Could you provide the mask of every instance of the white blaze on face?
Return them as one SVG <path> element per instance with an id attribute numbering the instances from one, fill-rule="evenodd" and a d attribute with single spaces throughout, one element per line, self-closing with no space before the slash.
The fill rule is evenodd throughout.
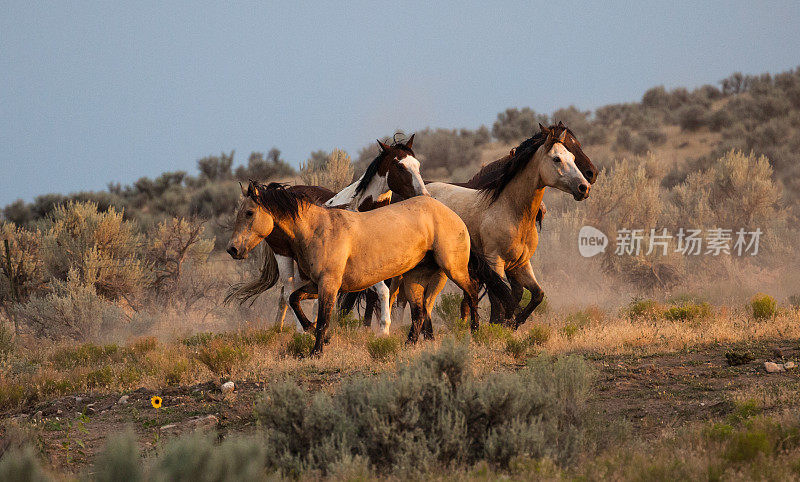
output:
<path id="1" fill-rule="evenodd" d="M 399 163 L 406 168 L 412 177 L 412 181 L 415 192 L 419 195 L 430 195 L 421 176 L 420 169 L 420 162 L 413 156 L 409 155 L 402 159 Z"/>
<path id="2" fill-rule="evenodd" d="M 587 182 L 575 163 L 575 157 L 562 143 L 555 143 L 544 160 L 542 162 L 547 164 L 541 169 L 542 175 L 542 180 L 546 185 L 554 187 L 567 192 L 572 193 L 573 189 L 579 185 Z"/>

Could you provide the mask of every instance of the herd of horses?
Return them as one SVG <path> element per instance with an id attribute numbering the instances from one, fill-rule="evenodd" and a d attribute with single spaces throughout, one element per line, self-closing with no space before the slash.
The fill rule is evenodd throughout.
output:
<path id="1" fill-rule="evenodd" d="M 378 141 L 380 152 L 360 178 L 337 194 L 318 186 L 288 186 L 278 183 L 264 184 L 251 180 L 243 190 L 227 252 L 235 259 L 243 259 L 264 240 L 265 259 L 260 279 L 237 288 L 230 296 L 245 302 L 282 281 L 279 315 L 281 322 L 289 305 L 301 330 L 316 332 L 312 354 L 321 354 L 338 299 L 343 309 L 351 309 L 358 293 L 367 296 L 366 324 L 377 304 L 383 333 L 388 335 L 393 305 L 409 303 L 412 323 L 407 340 L 415 343 L 421 335 L 432 339 L 431 311 L 448 278 L 464 293 L 460 314 L 475 331 L 479 325 L 477 306 L 481 289 L 487 293 L 491 304 L 490 323 L 523 324 L 545 295 L 534 274 L 530 261 L 538 244 L 537 220 L 540 226 L 545 211 L 542 199 L 546 186 L 570 193 L 577 202 L 587 198 L 598 173 L 572 132 L 561 123 L 547 127 L 539 125 L 539 131 L 502 158 L 485 166 L 467 183 L 424 182 L 413 149 L 413 134 L 407 141 L 388 144 Z M 318 299 L 316 323 L 311 322 L 302 310 L 302 300 Z M 531 292 L 530 301 L 523 307 L 518 307 L 525 288 Z"/>

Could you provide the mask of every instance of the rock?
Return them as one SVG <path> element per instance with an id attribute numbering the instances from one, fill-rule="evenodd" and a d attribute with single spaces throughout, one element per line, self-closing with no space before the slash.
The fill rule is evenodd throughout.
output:
<path id="1" fill-rule="evenodd" d="M 765 370 L 769 373 L 776 373 L 783 372 L 785 369 L 783 365 L 772 362 L 765 362 L 764 365 Z"/>
<path id="2" fill-rule="evenodd" d="M 221 390 L 224 395 L 225 395 L 229 394 L 233 392 L 235 388 L 234 382 L 230 381 L 227 382 L 221 385 Z"/>
<path id="3" fill-rule="evenodd" d="M 796 363 L 792 361 L 789 361 L 784 364 L 784 368 L 788 370 L 788 369 L 792 369 L 796 367 Z"/>
<path id="4" fill-rule="evenodd" d="M 120 397 L 117 403 L 120 404 L 126 404 L 129 400 L 129 395 L 124 395 Z"/>
<path id="5" fill-rule="evenodd" d="M 96 413 L 95 404 L 93 403 L 89 404 L 85 407 L 85 413 L 88 415 L 94 414 Z"/>
<path id="6" fill-rule="evenodd" d="M 165 425 L 159 428 L 159 431 L 165 434 L 175 434 L 175 435 L 191 431 L 202 431 L 216 428 L 220 420 L 214 415 L 204 415 L 190 418 L 180 423 Z"/>

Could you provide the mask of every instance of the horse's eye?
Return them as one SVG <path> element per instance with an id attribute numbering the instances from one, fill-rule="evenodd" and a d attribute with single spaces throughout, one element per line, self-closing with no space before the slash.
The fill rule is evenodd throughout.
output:
<path id="1" fill-rule="evenodd" d="M 252 217 L 254 215 L 254 211 L 252 210 L 247 210 L 249 211 L 245 211 L 247 212 L 245 213 L 247 217 Z"/>
<path id="2" fill-rule="evenodd" d="M 556 164 L 557 163 L 561 162 L 561 160 L 559 156 L 555 156 L 554 158 L 553 156 L 553 160 Z"/>

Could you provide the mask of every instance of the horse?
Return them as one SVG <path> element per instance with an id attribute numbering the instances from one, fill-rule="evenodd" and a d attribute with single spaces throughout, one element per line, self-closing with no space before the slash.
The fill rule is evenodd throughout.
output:
<path id="1" fill-rule="evenodd" d="M 514 157 L 517 148 L 513 148 L 506 156 L 484 166 L 468 181 L 464 183 L 451 183 L 455 185 L 475 189 L 483 189 L 491 183 L 501 177 Z M 575 157 L 575 164 L 590 184 L 595 184 L 599 173 L 597 169 L 593 164 L 588 156 L 583 152 L 581 143 L 569 128 L 559 121 L 556 127 L 566 130 L 563 144 Z M 523 286 L 518 283 L 516 278 L 508 277 L 511 287 L 518 305 L 523 295 Z M 543 219 L 547 211 L 546 204 L 542 201 L 536 215 L 535 221 L 541 232 Z M 466 316 L 466 305 L 462 304 L 462 317 Z M 531 312 L 539 303 L 531 307 Z M 528 318 L 526 316 L 522 323 Z M 517 325 L 521 324 L 518 320 Z"/>
<path id="2" fill-rule="evenodd" d="M 515 297 L 521 298 L 523 287 L 531 291 L 531 301 L 516 313 L 514 327 L 520 326 L 544 298 L 544 293 L 534 275 L 530 260 L 538 244 L 538 235 L 535 224 L 545 188 L 552 187 L 571 194 L 578 201 L 588 198 L 591 187 L 586 175 L 592 180 L 596 180 L 596 170 L 587 157 L 580 150 L 580 145 L 566 126 L 561 123 L 548 127 L 539 124 L 540 132 L 520 144 L 506 160 L 497 161 L 477 189 L 440 182 L 427 183 L 427 187 L 432 196 L 455 211 L 467 225 L 474 247 L 482 252 L 494 272 L 501 276 L 507 276 L 512 286 Z M 497 323 L 511 315 L 490 292 L 491 306 L 490 322 Z M 577 167 L 578 150 L 581 155 L 582 170 Z M 462 308 L 462 318 L 466 314 Z"/>
<path id="3" fill-rule="evenodd" d="M 326 206 L 354 211 L 367 211 L 389 204 L 394 194 L 402 199 L 428 194 L 420 173 L 420 164 L 416 157 L 412 148 L 415 135 L 413 133 L 407 141 L 387 144 L 378 140 L 379 154 L 367 167 L 364 174 L 354 182 L 336 194 L 324 188 L 316 186 L 293 186 L 286 189 L 292 192 L 307 195 L 317 203 L 322 203 Z M 305 283 L 302 274 L 291 257 L 275 255 L 281 283 L 280 300 L 275 323 L 282 326 L 288 305 L 286 286 L 290 294 Z M 389 306 L 389 288 L 383 283 L 378 283 L 370 289 L 369 300 L 373 306 L 376 301 L 380 302 L 381 327 L 384 334 L 388 334 L 391 323 L 391 316 Z M 271 254 L 266 254 L 265 259 L 265 267 L 259 280 L 234 289 L 229 296 L 244 301 L 266 290 L 265 286 L 269 281 L 264 274 L 272 271 L 266 265 L 273 262 Z M 303 329 L 300 320 L 296 319 L 298 331 Z M 371 318 L 371 309 L 364 320 Z"/>
<path id="4" fill-rule="evenodd" d="M 290 295 L 290 305 L 306 331 L 310 331 L 313 326 L 302 311 L 299 303 L 303 298 L 318 295 L 319 301 L 313 356 L 322 353 L 327 329 L 338 293 L 359 291 L 412 270 L 423 261 L 434 264 L 466 294 L 473 319 L 478 320 L 477 308 L 479 284 L 473 275 L 479 255 L 471 249 L 470 237 L 465 224 L 458 215 L 430 196 L 416 196 L 402 202 L 363 212 L 326 208 L 313 203 L 310 199 L 287 190 L 283 184 L 275 183 L 264 185 L 251 181 L 243 193 L 227 252 L 235 259 L 242 259 L 262 241 L 266 241 L 275 253 L 294 258 L 302 272 L 308 277 L 308 282 Z M 413 321 L 409 339 L 414 342 L 412 334 L 419 333 L 424 318 L 419 317 Z M 510 300 L 510 291 L 496 291 L 489 285 L 490 293 Z M 488 274 L 505 287 L 500 277 L 492 274 L 487 265 Z M 417 313 L 424 308 L 411 306 Z"/>

